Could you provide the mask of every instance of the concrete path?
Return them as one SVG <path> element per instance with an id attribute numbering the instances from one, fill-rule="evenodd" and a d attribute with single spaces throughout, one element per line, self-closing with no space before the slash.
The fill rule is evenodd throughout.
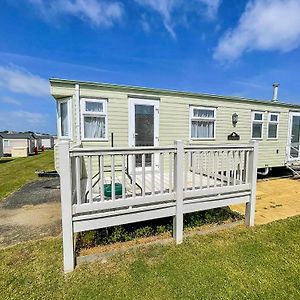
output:
<path id="1" fill-rule="evenodd" d="M 287 178 L 285 179 L 276 179 L 260 181 L 257 184 L 256 212 L 255 220 L 255 224 L 265 224 L 276 220 L 283 219 L 294 216 L 300 215 L 300 180 Z M 244 214 L 244 205 L 237 205 L 230 207 L 234 210 Z"/>
<path id="2" fill-rule="evenodd" d="M 1 202 L 0 203 L 0 247 L 3 247 L 21 242 L 48 236 L 58 236 L 61 232 L 60 194 L 59 187 L 59 179 L 57 178 L 36 181 L 28 184 Z"/>

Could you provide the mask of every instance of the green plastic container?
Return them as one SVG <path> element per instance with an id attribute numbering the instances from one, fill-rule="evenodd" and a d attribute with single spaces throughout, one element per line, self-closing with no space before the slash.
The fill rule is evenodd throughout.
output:
<path id="1" fill-rule="evenodd" d="M 110 184 L 104 184 L 104 193 L 105 197 L 110 198 L 111 198 L 112 194 L 112 185 Z M 122 184 L 120 183 L 115 183 L 115 195 L 118 196 L 122 196 Z"/>

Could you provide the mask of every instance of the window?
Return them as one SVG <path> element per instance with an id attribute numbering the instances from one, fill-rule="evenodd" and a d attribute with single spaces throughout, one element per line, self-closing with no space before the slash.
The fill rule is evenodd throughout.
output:
<path id="1" fill-rule="evenodd" d="M 10 141 L 8 140 L 3 140 L 3 146 L 6 147 L 10 147 Z"/>
<path id="2" fill-rule="evenodd" d="M 279 118 L 279 114 L 277 113 L 269 113 L 268 116 L 268 139 L 277 139 L 278 135 L 278 130 Z"/>
<path id="3" fill-rule="evenodd" d="M 59 137 L 64 138 L 69 138 L 70 136 L 70 131 L 71 127 L 70 122 L 70 103 L 71 103 L 68 98 L 64 100 L 59 100 L 58 105 L 58 133 Z"/>
<path id="4" fill-rule="evenodd" d="M 255 139 L 262 139 L 263 137 L 263 119 L 264 113 L 262 112 L 254 112 L 256 111 L 252 112 L 252 138 Z"/>
<path id="5" fill-rule="evenodd" d="M 190 127 L 191 125 L 190 133 L 191 139 L 214 139 L 215 137 L 215 131 L 216 113 L 216 109 L 214 108 L 202 107 L 191 107 L 190 110 Z"/>
<path id="6" fill-rule="evenodd" d="M 107 139 L 107 100 L 103 99 L 90 99 L 82 98 L 81 103 L 82 127 L 81 125 L 83 139 L 94 140 L 103 140 Z"/>

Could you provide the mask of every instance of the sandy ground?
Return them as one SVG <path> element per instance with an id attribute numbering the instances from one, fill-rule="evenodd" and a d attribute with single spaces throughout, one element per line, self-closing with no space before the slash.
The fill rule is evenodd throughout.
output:
<path id="1" fill-rule="evenodd" d="M 265 224 L 276 220 L 283 219 L 294 216 L 300 214 L 300 180 L 287 178 L 285 179 L 276 179 L 260 181 L 257 184 L 256 210 L 255 223 L 258 224 Z M 232 209 L 244 214 L 245 210 L 245 205 L 236 205 L 231 207 Z"/>
<path id="2" fill-rule="evenodd" d="M 4 200 L 0 204 L 0 247 L 4 247 L 10 245 L 29 240 L 32 240 L 47 236 L 56 236 L 61 233 L 60 202 L 59 180 L 56 178 L 37 181 L 27 184 L 18 191 Z"/>

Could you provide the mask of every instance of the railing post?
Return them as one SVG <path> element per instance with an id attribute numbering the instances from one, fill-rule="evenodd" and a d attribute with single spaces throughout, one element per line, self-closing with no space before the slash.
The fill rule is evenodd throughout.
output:
<path id="1" fill-rule="evenodd" d="M 245 218 L 245 222 L 246 226 L 254 226 L 255 213 L 256 199 L 256 192 L 257 172 L 258 150 L 258 144 L 257 140 L 252 142 L 253 147 L 253 151 L 249 153 L 249 164 L 248 168 L 249 176 L 248 175 L 250 186 L 251 184 L 251 190 L 250 201 L 246 203 Z"/>
<path id="2" fill-rule="evenodd" d="M 178 244 L 182 243 L 183 239 L 183 186 L 184 164 L 184 145 L 182 140 L 176 140 L 175 144 L 177 151 L 175 155 L 174 172 L 175 193 L 176 201 L 176 214 L 173 218 L 173 236 Z"/>
<path id="3" fill-rule="evenodd" d="M 69 141 L 61 141 L 58 148 L 59 152 L 60 179 L 61 206 L 62 218 L 63 242 L 63 248 L 64 270 L 65 273 L 70 272 L 74 270 L 74 247 L 73 234 L 72 211 L 72 185 L 71 166 L 71 162 L 69 154 Z"/>

